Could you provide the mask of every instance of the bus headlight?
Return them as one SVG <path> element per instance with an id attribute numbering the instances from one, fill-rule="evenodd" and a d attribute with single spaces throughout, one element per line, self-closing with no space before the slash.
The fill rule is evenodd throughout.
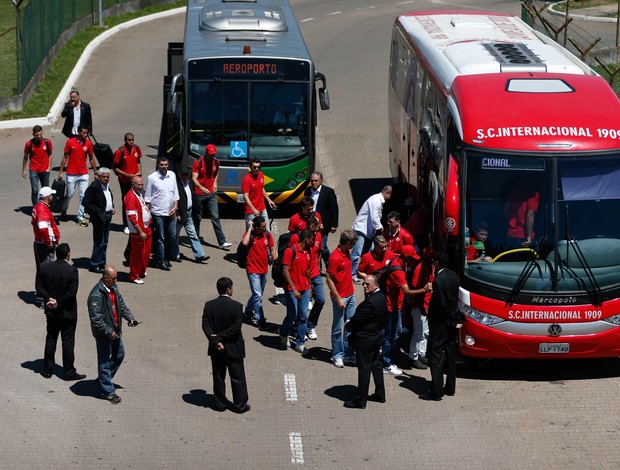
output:
<path id="1" fill-rule="evenodd" d="M 607 318 L 602 321 L 604 321 L 610 323 L 614 325 L 620 325 L 620 314 Z"/>
<path id="2" fill-rule="evenodd" d="M 289 189 L 294 189 L 297 185 L 297 181 L 293 179 L 292 179 L 288 181 L 287 185 Z"/>
<path id="3" fill-rule="evenodd" d="M 489 326 L 498 324 L 504 322 L 505 320 L 501 318 L 492 315 L 475 309 L 459 301 L 459 307 L 462 313 L 468 318 L 481 324 Z"/>

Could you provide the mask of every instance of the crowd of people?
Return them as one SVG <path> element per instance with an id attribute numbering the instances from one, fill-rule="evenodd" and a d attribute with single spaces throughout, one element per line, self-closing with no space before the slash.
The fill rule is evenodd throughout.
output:
<path id="1" fill-rule="evenodd" d="M 208 302 L 205 306 L 203 325 L 213 363 L 217 408 L 224 409 L 223 380 L 227 366 L 233 381 L 234 411 L 243 412 L 249 410 L 245 380 L 240 317 L 261 330 L 272 331 L 265 314 L 263 299 L 270 272 L 277 287 L 282 287 L 286 313 L 278 329 L 280 349 L 292 349 L 305 357 L 312 355 L 307 341 L 318 340 L 317 325 L 326 302 L 325 283 L 332 305 L 331 342 L 331 361 L 335 367 L 358 366 L 359 374 L 358 394 L 344 405 L 351 408 L 365 408 L 371 373 L 377 390 L 369 399 L 385 402 L 384 374 L 398 376 L 404 372 L 394 363 L 399 337 L 412 332 L 408 350 L 411 366 L 420 370 L 431 366 L 432 386 L 424 397 L 435 401 L 454 393 L 454 363 L 456 332 L 460 321 L 457 308 L 458 282 L 454 273 L 448 269 L 447 255 L 428 246 L 421 247 L 402 225 L 398 211 L 387 214 L 385 228 L 382 222 L 384 204 L 392 196 L 392 187 L 388 185 L 365 201 L 350 228 L 341 230 L 337 247 L 331 253 L 326 241 L 339 227 L 338 201 L 334 190 L 323 184 L 322 173 L 314 170 L 298 211 L 289 220 L 287 232 L 276 238 L 269 230 L 267 207 L 276 207 L 265 189 L 265 179 L 259 159 L 251 160 L 241 188 L 245 204 L 245 231 L 237 251 L 237 261 L 246 271 L 251 295 L 241 310 L 225 300 Z M 216 195 L 220 163 L 215 145 L 206 145 L 204 156 L 196 160 L 191 168 L 181 167 L 175 175 L 166 156 L 157 160 L 156 170 L 143 179 L 140 148 L 131 132 L 124 135 L 124 144 L 115 152 L 111 168 L 97 166 L 89 136 L 92 132 L 92 113 L 74 89 L 62 115 L 66 117 L 63 133 L 68 137 L 57 179 L 66 172 L 66 192 L 59 194 L 48 185 L 52 163 L 52 146 L 38 125 L 33 128 L 33 138 L 26 143 L 22 173 L 26 178 L 26 165 L 29 160 L 32 192 L 38 199 L 32 210 L 37 291 L 48 318 L 43 376 L 51 377 L 58 334 L 62 334 L 64 378 L 71 381 L 83 378 L 72 365 L 76 315 L 77 270 L 69 264 L 70 250 L 66 243 L 60 243 L 60 232 L 50 209 L 55 196 L 64 199 L 59 219 L 66 222 L 69 202 L 77 186 L 80 198 L 75 222 L 82 227 L 92 226 L 93 242 L 90 271 L 103 275 L 88 297 L 88 310 L 97 345 L 98 383 L 103 397 L 114 404 L 121 402 L 111 381 L 124 356 L 120 322 L 124 317 L 132 327 L 138 324 L 116 286 L 117 272 L 106 260 L 110 226 L 116 207 L 110 185 L 111 173 L 116 174 L 121 188 L 123 224 L 129 240 L 124 252 L 131 284 L 144 284 L 148 265 L 170 272 L 173 262 L 180 261 L 179 236 L 184 227 L 196 262 L 206 261 L 199 230 L 204 216 L 211 220 L 219 249 L 230 249 L 219 218 Z M 232 296 L 232 280 L 221 277 L 216 286 L 221 297 Z M 362 284 L 366 299 L 357 306 L 354 285 Z M 449 379 L 443 389 L 444 356 Z M 93 172 L 94 180 L 89 185 L 88 162 Z M 228 315 L 217 310 L 224 301 Z M 223 350 L 228 357 L 225 361 L 219 356 Z"/>

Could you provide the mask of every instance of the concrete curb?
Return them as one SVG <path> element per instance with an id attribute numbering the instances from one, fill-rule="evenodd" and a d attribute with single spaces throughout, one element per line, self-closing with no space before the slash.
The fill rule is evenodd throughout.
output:
<path id="1" fill-rule="evenodd" d="M 611 22 L 616 23 L 618 19 L 609 17 L 602 17 L 586 15 L 581 15 L 569 13 L 569 17 L 576 19 L 589 21 L 600 22 Z M 567 3 L 564 1 L 560 1 L 562 2 L 557 2 L 550 5 L 548 9 L 550 13 L 556 16 L 565 16 L 565 13 L 557 11 L 553 8 L 557 5 Z"/>
<path id="2" fill-rule="evenodd" d="M 3 121 L 0 121 L 0 129 L 28 128 L 37 125 L 52 125 L 56 120 L 64 107 L 64 103 L 70 91 L 89 59 L 94 50 L 109 37 L 118 32 L 136 25 L 162 18 L 175 15 L 185 11 L 186 7 L 177 8 L 134 19 L 111 28 L 98 36 L 89 43 L 82 54 L 73 70 L 52 106 L 47 116 Z"/>

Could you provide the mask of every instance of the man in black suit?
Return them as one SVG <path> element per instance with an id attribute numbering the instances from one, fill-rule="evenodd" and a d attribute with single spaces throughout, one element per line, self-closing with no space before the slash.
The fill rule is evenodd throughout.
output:
<path id="1" fill-rule="evenodd" d="M 434 257 L 434 264 L 436 275 L 432 285 L 432 294 L 429 304 L 427 317 L 429 332 L 427 355 L 431 372 L 431 388 L 428 394 L 420 396 L 426 400 L 440 401 L 444 395 L 453 396 L 455 392 L 456 372 L 456 341 L 458 329 L 462 321 L 458 308 L 459 282 L 456 273 L 447 268 L 450 259 L 446 252 L 437 252 Z M 445 355 L 446 381 L 444 388 L 443 376 L 444 372 L 444 353 Z"/>
<path id="2" fill-rule="evenodd" d="M 106 265 L 106 255 L 111 221 L 114 211 L 113 197 L 110 189 L 109 182 L 111 172 L 108 168 L 102 167 L 97 172 L 98 178 L 93 181 L 86 190 L 84 196 L 82 203 L 85 211 L 89 214 L 93 229 L 93 248 L 91 256 L 91 272 L 102 273 Z"/>
<path id="3" fill-rule="evenodd" d="M 92 117 L 91 108 L 88 103 L 81 101 L 78 89 L 73 89 L 70 93 L 69 101 L 65 104 L 61 116 L 65 118 L 62 130 L 62 133 L 68 138 L 74 137 L 78 134 L 80 126 L 86 127 L 91 135 L 92 133 Z"/>
<path id="4" fill-rule="evenodd" d="M 386 320 L 388 314 L 385 295 L 380 291 L 376 275 L 368 274 L 364 280 L 363 287 L 366 298 L 357 308 L 355 313 L 345 325 L 345 329 L 350 332 L 348 342 L 355 348 L 358 373 L 358 386 L 356 396 L 351 400 L 344 403 L 344 407 L 365 409 L 367 400 L 383 403 L 385 402 L 385 392 L 381 351 Z M 375 385 L 375 393 L 369 397 L 368 395 L 371 372 Z"/>
<path id="5" fill-rule="evenodd" d="M 77 372 L 74 366 L 74 355 L 75 335 L 77 319 L 77 304 L 76 299 L 79 281 L 77 268 L 70 263 L 70 246 L 66 243 L 61 243 L 56 249 L 56 261 L 42 264 L 36 276 L 36 292 L 44 300 L 47 323 L 47 331 L 44 358 L 44 369 L 41 375 L 46 378 L 51 378 L 54 364 L 58 334 L 61 333 L 64 377 L 67 381 L 84 379 L 86 376 Z"/>
<path id="6" fill-rule="evenodd" d="M 244 366 L 245 349 L 244 340 L 241 332 L 243 307 L 241 303 L 232 299 L 233 283 L 231 279 L 226 277 L 220 277 L 216 285 L 219 297 L 205 303 L 202 320 L 202 329 L 209 341 L 208 352 L 212 363 L 213 387 L 217 411 L 224 411 L 228 401 L 225 394 L 225 379 L 227 370 L 230 375 L 233 398 L 233 412 L 244 413 L 250 410 Z"/>
<path id="7" fill-rule="evenodd" d="M 310 180 L 311 186 L 305 189 L 305 196 L 309 196 L 313 199 L 314 203 L 313 211 L 317 212 L 321 215 L 322 229 L 322 244 L 321 257 L 326 266 L 329 260 L 330 252 L 327 244 L 328 234 L 336 232 L 338 226 L 339 212 L 337 199 L 333 189 L 323 184 L 323 178 L 321 172 L 315 171 L 311 175 Z"/>

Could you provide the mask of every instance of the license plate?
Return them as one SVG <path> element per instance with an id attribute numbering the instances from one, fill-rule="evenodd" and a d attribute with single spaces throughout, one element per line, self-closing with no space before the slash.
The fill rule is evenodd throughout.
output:
<path id="1" fill-rule="evenodd" d="M 241 193 L 242 194 L 238 194 L 236 200 L 239 203 L 244 203 L 245 201 L 243 194 Z"/>
<path id="2" fill-rule="evenodd" d="M 564 354 L 569 352 L 570 347 L 569 343 L 539 343 L 539 353 L 552 354 Z"/>

